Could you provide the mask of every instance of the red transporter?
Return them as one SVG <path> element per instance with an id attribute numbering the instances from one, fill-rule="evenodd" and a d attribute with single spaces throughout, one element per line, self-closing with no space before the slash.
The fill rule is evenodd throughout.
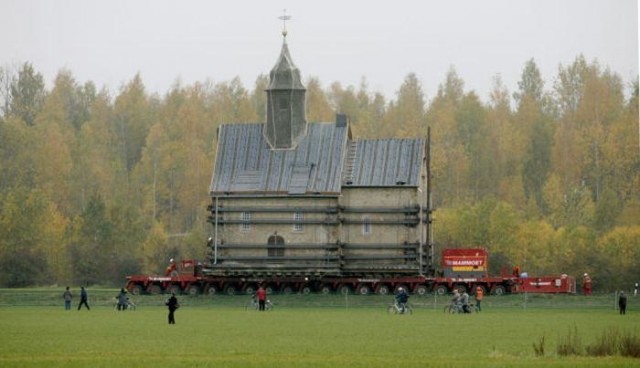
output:
<path id="1" fill-rule="evenodd" d="M 576 293 L 576 285 L 575 278 L 564 274 L 557 276 L 522 277 L 518 280 L 515 286 L 514 292 L 522 293 L 526 292 L 533 293 Z"/>

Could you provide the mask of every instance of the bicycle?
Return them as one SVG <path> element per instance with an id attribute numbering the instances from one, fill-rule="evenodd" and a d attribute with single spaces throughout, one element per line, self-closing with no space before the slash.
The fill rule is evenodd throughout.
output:
<path id="1" fill-rule="evenodd" d="M 401 303 L 395 302 L 387 307 L 387 312 L 390 314 L 407 314 L 412 315 L 413 311 L 412 307 L 407 303 Z"/>
<path id="2" fill-rule="evenodd" d="M 125 305 L 124 306 L 123 310 L 128 310 L 135 311 L 136 309 L 136 304 L 128 298 L 127 297 L 127 301 Z M 114 304 L 114 310 L 118 310 L 118 305 L 119 303 L 116 297 L 116 300 Z"/>
<path id="3" fill-rule="evenodd" d="M 259 303 L 257 299 L 255 298 L 251 298 L 250 302 L 245 306 L 245 310 L 249 308 L 257 310 L 259 310 Z M 272 311 L 273 309 L 273 305 L 272 303 L 268 298 L 265 302 L 265 311 Z"/>
<path id="4" fill-rule="evenodd" d="M 465 313 L 463 307 L 464 306 L 460 303 L 452 303 L 450 304 L 445 306 L 444 309 L 444 313 L 447 314 L 461 314 Z M 475 305 L 471 303 L 468 306 L 468 312 L 466 313 L 473 313 L 477 311 L 477 309 Z"/>

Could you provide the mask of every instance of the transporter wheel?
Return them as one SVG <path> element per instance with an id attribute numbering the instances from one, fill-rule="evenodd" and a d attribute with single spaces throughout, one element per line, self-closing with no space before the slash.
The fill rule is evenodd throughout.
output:
<path id="1" fill-rule="evenodd" d="M 324 284 L 326 285 L 321 285 L 321 288 L 320 286 L 319 290 L 322 294 L 327 295 L 331 293 L 332 291 L 332 289 L 330 285 L 328 285 Z"/>
<path id="2" fill-rule="evenodd" d="M 225 288 L 225 294 L 230 295 L 235 295 L 237 292 L 238 291 L 235 285 L 227 285 Z"/>
<path id="3" fill-rule="evenodd" d="M 414 289 L 414 293 L 418 295 L 423 296 L 427 294 L 428 292 L 428 290 L 426 286 L 424 285 L 419 285 Z"/>
<path id="4" fill-rule="evenodd" d="M 506 292 L 506 290 L 504 286 L 502 285 L 496 285 L 492 288 L 491 293 L 492 295 L 501 296 L 505 294 Z"/>
<path id="5" fill-rule="evenodd" d="M 306 285 L 300 289 L 300 293 L 306 295 L 310 294 L 312 291 L 311 287 Z"/>
<path id="6" fill-rule="evenodd" d="M 383 284 L 381 285 L 379 285 L 376 292 L 380 295 L 388 295 L 390 290 L 388 286 Z"/>
<path id="7" fill-rule="evenodd" d="M 293 293 L 293 287 L 290 286 L 290 285 L 286 285 L 282 287 L 281 292 L 282 294 L 289 295 Z"/>
<path id="8" fill-rule="evenodd" d="M 250 284 L 251 285 L 247 285 L 244 289 L 244 293 L 248 295 L 253 295 L 255 294 L 257 289 L 256 288 L 255 286 Z"/>
<path id="9" fill-rule="evenodd" d="M 358 294 L 362 295 L 366 295 L 370 294 L 371 290 L 370 286 L 365 284 L 361 284 L 363 285 L 358 286 L 357 291 Z"/>
<path id="10" fill-rule="evenodd" d="M 139 295 L 143 294 L 144 290 L 144 288 L 140 285 L 134 285 L 131 289 L 131 294 L 134 295 Z"/>
<path id="11" fill-rule="evenodd" d="M 180 286 L 176 284 L 172 284 L 167 288 L 167 292 L 170 293 L 177 295 L 181 294 L 181 290 Z"/>
<path id="12" fill-rule="evenodd" d="M 206 287 L 206 291 L 207 295 L 212 296 L 216 294 L 217 294 L 218 290 L 217 289 L 214 285 L 209 285 Z"/>
<path id="13" fill-rule="evenodd" d="M 199 286 L 197 285 L 189 285 L 187 289 L 187 294 L 191 296 L 195 296 L 199 294 L 200 294 L 201 290 Z"/>
<path id="14" fill-rule="evenodd" d="M 162 293 L 162 289 L 159 285 L 153 284 L 154 285 L 150 285 L 147 289 L 147 292 L 152 295 L 158 295 Z"/>
<path id="15" fill-rule="evenodd" d="M 351 294 L 352 292 L 352 290 L 350 286 L 346 285 L 343 285 L 339 287 L 340 294 L 345 295 Z"/>
<path id="16" fill-rule="evenodd" d="M 448 288 L 444 285 L 437 285 L 434 290 L 435 294 L 439 296 L 443 296 L 447 294 L 448 292 Z"/>

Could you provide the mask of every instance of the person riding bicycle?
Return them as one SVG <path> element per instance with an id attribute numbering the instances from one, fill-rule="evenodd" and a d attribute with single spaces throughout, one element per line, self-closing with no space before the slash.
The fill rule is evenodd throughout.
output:
<path id="1" fill-rule="evenodd" d="M 471 313 L 470 309 L 469 308 L 469 294 L 465 291 L 464 291 L 460 298 L 461 303 L 462 305 L 462 309 L 464 313 Z"/>
<path id="2" fill-rule="evenodd" d="M 451 304 L 455 309 L 457 311 L 461 310 L 462 306 L 462 297 L 460 294 L 458 289 L 454 289 L 453 292 L 453 296 L 451 300 Z"/>
<path id="3" fill-rule="evenodd" d="M 409 296 L 404 289 L 405 288 L 399 287 L 395 298 L 398 305 L 400 307 L 401 313 L 404 313 L 406 308 L 406 304 L 408 301 Z"/>

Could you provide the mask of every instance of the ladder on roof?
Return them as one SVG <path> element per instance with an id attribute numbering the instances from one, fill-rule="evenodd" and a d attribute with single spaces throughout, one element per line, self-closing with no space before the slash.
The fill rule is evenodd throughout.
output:
<path id="1" fill-rule="evenodd" d="M 355 161 L 357 149 L 357 141 L 348 141 L 347 146 L 347 152 L 345 161 L 345 165 L 343 173 L 343 183 L 349 185 L 353 184 L 353 178 Z"/>

